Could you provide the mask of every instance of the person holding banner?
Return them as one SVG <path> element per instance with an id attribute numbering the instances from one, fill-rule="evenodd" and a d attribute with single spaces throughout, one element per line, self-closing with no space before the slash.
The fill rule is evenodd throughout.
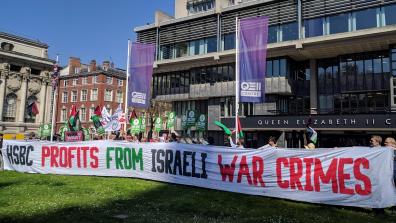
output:
<path id="1" fill-rule="evenodd" d="M 382 139 L 382 137 L 377 135 L 373 135 L 370 140 L 370 147 L 377 148 L 381 147 Z"/>

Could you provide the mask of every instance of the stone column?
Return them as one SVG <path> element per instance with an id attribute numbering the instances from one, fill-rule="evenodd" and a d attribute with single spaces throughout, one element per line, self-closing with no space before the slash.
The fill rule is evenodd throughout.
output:
<path id="1" fill-rule="evenodd" d="M 21 92 L 21 97 L 19 113 L 17 121 L 24 124 L 25 112 L 27 95 L 27 81 L 29 77 L 30 72 L 30 68 L 26 67 L 24 67 L 21 69 L 22 77 L 22 85 L 20 90 Z"/>
<path id="2" fill-rule="evenodd" d="M 6 72 L 8 71 L 2 70 L 0 76 L 0 121 L 2 121 L 3 114 L 4 102 L 5 97 L 6 81 Z"/>
<path id="3" fill-rule="evenodd" d="M 311 114 L 318 114 L 318 110 L 317 112 L 318 106 L 317 85 L 318 85 L 317 65 L 317 61 L 315 59 L 311 59 L 310 62 L 311 77 L 310 84 L 310 106 Z"/>

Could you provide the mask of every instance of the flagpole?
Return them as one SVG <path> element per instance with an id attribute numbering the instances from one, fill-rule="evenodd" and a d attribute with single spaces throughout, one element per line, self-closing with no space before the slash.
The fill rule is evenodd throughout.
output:
<path id="1" fill-rule="evenodd" d="M 235 144 L 237 144 L 239 140 L 238 129 L 239 101 L 239 81 L 240 76 L 239 71 L 239 21 L 237 16 L 236 19 L 236 41 L 236 45 L 235 50 L 236 48 L 235 59 L 235 67 L 236 67 L 235 71 L 236 75 L 235 90 Z"/>
<path id="2" fill-rule="evenodd" d="M 50 141 L 53 142 L 54 131 L 55 117 L 56 117 L 55 115 L 56 99 L 57 85 L 56 87 L 57 83 L 53 89 L 54 93 L 53 91 L 53 98 L 52 113 L 51 130 L 51 132 Z M 58 54 L 56 57 L 56 64 L 58 64 L 59 58 Z M 59 72 L 58 69 L 57 72 Z"/>
<path id="3" fill-rule="evenodd" d="M 127 60 L 126 77 L 126 87 L 125 104 L 125 108 L 124 110 L 125 116 L 127 119 L 128 111 L 128 95 L 129 75 L 130 59 L 130 55 L 131 43 L 130 39 L 128 39 L 128 43 Z M 126 134 L 127 128 L 127 121 L 125 121 L 124 127 L 124 131 Z"/>

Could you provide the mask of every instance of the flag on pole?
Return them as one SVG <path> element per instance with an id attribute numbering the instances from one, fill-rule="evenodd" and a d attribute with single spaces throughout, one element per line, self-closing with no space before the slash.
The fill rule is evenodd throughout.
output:
<path id="1" fill-rule="evenodd" d="M 155 45 L 151 44 L 135 43 L 131 43 L 131 54 L 130 59 L 128 62 L 128 88 L 127 103 L 126 103 L 128 107 L 148 108 L 150 103 L 151 93 L 151 82 L 152 78 L 153 68 L 155 49 Z"/>
<path id="2" fill-rule="evenodd" d="M 317 135 L 318 135 L 317 133 L 312 127 L 308 126 L 306 130 L 307 131 L 308 139 L 311 142 L 315 144 L 317 143 Z"/>
<path id="3" fill-rule="evenodd" d="M 241 19 L 239 23 L 239 35 L 238 58 L 238 67 L 240 76 L 240 80 L 238 84 L 240 98 L 239 102 L 247 102 L 260 103 L 264 102 L 265 90 L 266 57 L 268 32 L 268 17 L 262 16 L 253 18 Z"/>
<path id="4" fill-rule="evenodd" d="M 133 120 L 137 118 L 137 115 L 135 109 L 133 109 L 129 116 L 129 123 L 132 125 Z"/>
<path id="5" fill-rule="evenodd" d="M 78 129 L 78 124 L 79 120 L 78 115 L 79 114 L 75 105 L 72 105 L 72 106 L 68 122 L 68 127 L 70 131 L 77 131 Z"/>
<path id="6" fill-rule="evenodd" d="M 39 115 L 39 112 L 37 104 L 34 100 L 33 102 L 31 102 L 28 106 L 27 110 L 27 114 L 31 117 L 36 116 L 38 113 Z"/>
<path id="7" fill-rule="evenodd" d="M 105 131 L 100 121 L 101 111 L 100 106 L 97 106 L 95 109 L 94 113 L 90 118 L 93 122 L 95 128 L 98 135 L 102 135 L 106 132 Z"/>
<path id="8" fill-rule="evenodd" d="M 239 134 L 240 139 L 241 138 L 245 137 L 244 136 L 240 120 L 239 116 L 237 119 L 238 122 L 236 135 L 237 134 Z"/>

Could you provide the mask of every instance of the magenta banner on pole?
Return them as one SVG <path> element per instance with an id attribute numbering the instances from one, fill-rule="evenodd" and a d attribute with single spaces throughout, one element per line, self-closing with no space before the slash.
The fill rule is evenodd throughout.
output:
<path id="1" fill-rule="evenodd" d="M 268 18 L 264 16 L 251 18 L 241 19 L 239 23 L 240 26 L 239 31 L 239 44 L 238 49 L 239 53 L 238 57 L 239 63 L 239 69 L 240 79 L 239 84 L 240 98 L 240 102 L 253 102 L 257 103 L 264 102 L 265 98 L 265 83 L 266 61 L 266 56 L 268 32 Z"/>
<path id="2" fill-rule="evenodd" d="M 151 81 L 153 72 L 153 68 L 155 48 L 154 44 L 132 43 L 131 46 L 131 53 L 128 70 L 128 87 L 127 106 L 129 107 L 148 108 L 150 104 L 151 94 Z"/>

